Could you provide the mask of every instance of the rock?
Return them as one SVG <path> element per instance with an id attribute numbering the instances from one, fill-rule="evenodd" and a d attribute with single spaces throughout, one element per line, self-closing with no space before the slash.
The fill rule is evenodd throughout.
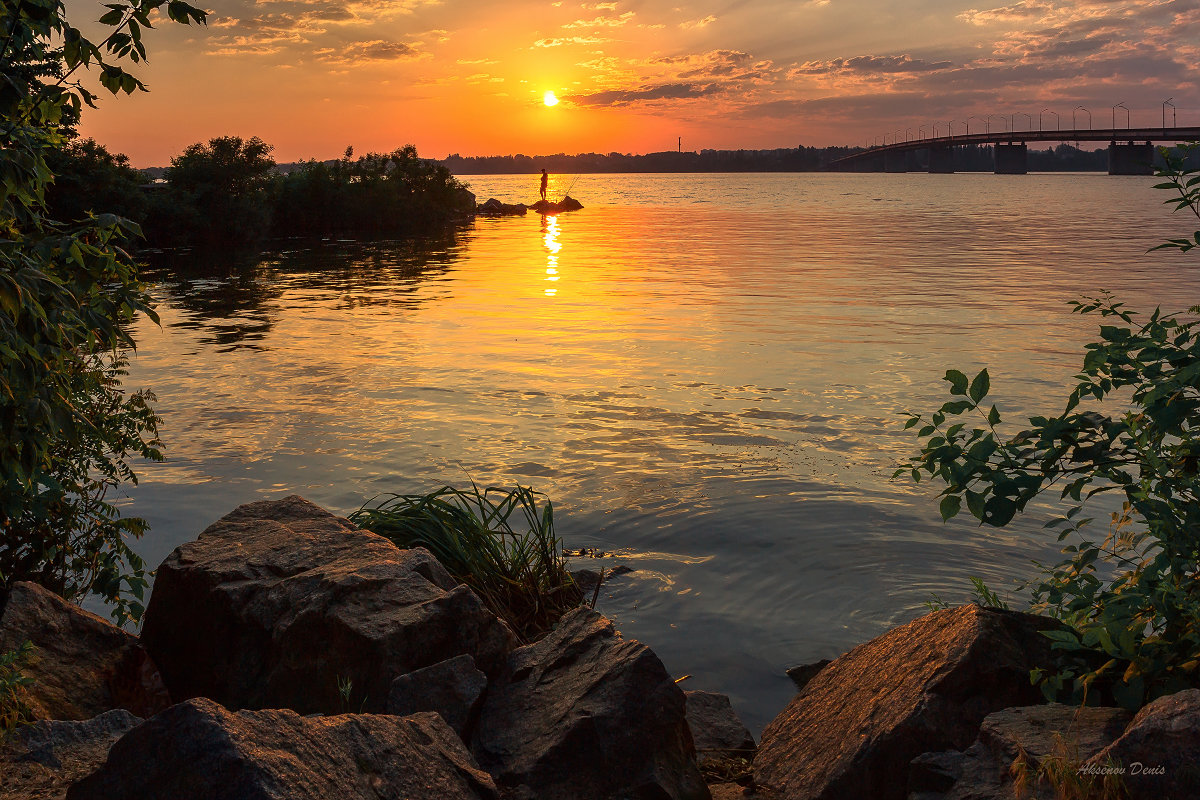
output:
<path id="1" fill-rule="evenodd" d="M 927 753 L 913 760 L 909 772 L 910 800 L 1009 800 L 1018 794 L 1014 765 L 1020 758 L 1032 798 L 1052 799 L 1056 792 L 1040 775 L 1059 765 L 1070 772 L 1120 735 L 1132 714 L 1120 708 L 1082 707 L 1051 704 L 1006 709 L 988 715 L 981 725 L 978 739 L 964 752 Z"/>
<path id="2" fill-rule="evenodd" d="M 382 711 L 394 678 L 466 653 L 485 673 L 497 671 L 516 642 L 510 631 L 424 549 L 401 550 L 383 537 L 364 531 L 295 495 L 279 501 L 262 501 L 241 506 L 206 529 L 197 540 L 180 546 L 159 567 L 141 639 L 153 654 L 175 698 L 208 697 L 232 708 L 289 708 L 302 712 Z"/>
<path id="3" fill-rule="evenodd" d="M 633 572 L 630 567 L 623 565 L 616 565 L 610 568 L 603 569 L 603 583 L 601 579 L 601 571 L 584 568 L 571 571 L 572 578 L 579 589 L 588 600 L 599 585 L 606 584 L 613 578 Z"/>
<path id="4" fill-rule="evenodd" d="M 492 681 L 471 748 L 482 768 L 491 773 L 510 799 L 570 798 L 574 800 L 622 800 L 626 798 L 661 798 L 665 800 L 705 800 L 710 796 L 697 768 L 692 740 L 686 723 L 684 695 L 655 654 L 642 644 L 621 638 L 606 619 L 590 609 L 580 608 L 565 614 L 557 628 L 540 641 L 512 652 L 502 673 Z"/>
<path id="5" fill-rule="evenodd" d="M 44 720 L 16 729 L 0 746 L 0 800 L 62 800 L 71 784 L 91 774 L 103 763 L 112 744 L 143 720 L 122 709 L 114 709 L 87 721 Z"/>
<path id="6" fill-rule="evenodd" d="M 1134 800 L 1193 800 L 1200 795 L 1200 690 L 1191 689 L 1154 700 L 1139 711 L 1121 736 L 1086 762 L 1085 767 L 1091 774 L 1100 775 L 1111 765 L 1122 767 L 1125 787 Z"/>
<path id="7" fill-rule="evenodd" d="M 387 713 L 403 716 L 419 712 L 437 712 L 461 739 L 466 740 L 480 709 L 487 684 L 487 677 L 476 668 L 472 656 L 464 654 L 428 667 L 397 677 L 392 683 L 385 709 Z"/>
<path id="8" fill-rule="evenodd" d="M 137 800 L 141 798 L 170 798 L 176 800 L 379 800 L 383 798 L 499 800 L 493 781 L 473 764 L 468 751 L 437 714 L 425 713 L 404 717 L 352 714 L 328 717 L 302 717 L 290 710 L 230 711 L 207 699 L 194 699 L 172 707 L 129 732 L 114 745 L 104 766 L 69 789 L 67 800 Z"/>
<path id="9" fill-rule="evenodd" d="M 23 691 L 25 701 L 36 719 L 85 720 L 116 708 L 124 708 L 139 716 L 148 716 L 168 706 L 170 701 L 158 670 L 136 637 L 96 615 L 82 609 L 37 584 L 18 581 L 10 590 L 0 618 L 0 653 L 15 649 L 25 641 L 31 641 L 35 648 L 30 662 L 22 671 L 34 682 Z"/>
<path id="10" fill-rule="evenodd" d="M 711 756 L 719 756 L 752 759 L 756 745 L 752 735 L 735 713 L 727 695 L 705 691 L 686 691 L 686 717 L 696 750 L 701 759 Z"/>
<path id="11" fill-rule="evenodd" d="M 802 691 L 811 679 L 832 662 L 828 659 L 823 659 L 815 662 L 799 665 L 789 668 L 785 672 L 793 681 L 797 688 L 797 692 Z"/>
<path id="12" fill-rule="evenodd" d="M 992 711 L 1038 702 L 1041 694 L 1030 683 L 1029 670 L 1050 662 L 1049 641 L 1038 632 L 1059 625 L 1049 618 L 970 605 L 931 613 L 853 649 L 820 671 L 764 731 L 755 762 L 755 780 L 792 800 L 862 797 L 877 800 L 898 800 L 905 797 L 909 763 L 921 753 L 965 748 L 973 741 L 985 716 Z"/>
<path id="13" fill-rule="evenodd" d="M 556 203 L 545 200 L 539 200 L 528 207 L 541 214 L 553 214 L 583 209 L 583 205 L 573 198 L 565 196 L 562 200 Z"/>
<path id="14" fill-rule="evenodd" d="M 525 215 L 527 212 L 527 207 L 523 204 L 506 204 L 494 198 L 490 198 L 482 204 L 476 207 L 476 213 L 483 216 L 506 216 Z"/>

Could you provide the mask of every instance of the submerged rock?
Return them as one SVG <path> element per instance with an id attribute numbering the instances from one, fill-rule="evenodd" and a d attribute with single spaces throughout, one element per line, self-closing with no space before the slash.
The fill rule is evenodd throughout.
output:
<path id="1" fill-rule="evenodd" d="M 85 720 L 116 708 L 124 708 L 139 716 L 148 716 L 168 706 L 170 702 L 159 671 L 136 637 L 96 615 L 82 609 L 37 584 L 20 582 L 12 586 L 0 617 L 0 652 L 10 651 L 28 640 L 35 646 L 33 656 L 23 671 L 33 682 L 23 690 L 23 698 L 38 719 Z"/>
<path id="2" fill-rule="evenodd" d="M 1058 626 L 1053 619 L 971 605 L 931 613 L 853 649 L 821 670 L 764 731 L 754 765 L 756 781 L 792 800 L 855 798 L 902 800 L 905 796 L 909 762 L 924 752 L 965 748 L 974 740 L 985 715 L 1003 708 L 1038 703 L 1040 695 L 1029 679 L 1030 670 L 1050 662 L 1049 641 L 1038 632 Z"/>
<path id="3" fill-rule="evenodd" d="M 91 774 L 103 764 L 113 743 L 143 720 L 122 709 L 116 709 L 84 721 L 43 720 L 17 729 L 5 740 L 0 743 L 0 800 L 62 800 L 70 785 Z"/>
<path id="4" fill-rule="evenodd" d="M 354 714 L 329 717 L 302 717 L 291 710 L 229 711 L 208 699 L 193 699 L 175 706 L 130 731 L 112 747 L 106 763 L 96 772 L 69 789 L 67 800 L 116 800 L 148 798 L 179 800 L 372 800 L 399 798 L 450 800 L 500 800 L 490 776 L 477 769 L 465 747 L 437 714 L 425 713 L 404 717 Z"/>
<path id="5" fill-rule="evenodd" d="M 560 798 L 575 800 L 623 800 L 627 798 L 662 798 L 666 800 L 705 800 L 710 796 L 696 765 L 693 742 L 685 720 L 685 698 L 660 661 L 645 645 L 620 638 L 610 622 L 595 612 L 582 607 L 566 614 L 556 629 L 539 642 L 513 651 L 503 672 L 492 682 L 472 743 L 472 752 L 509 798 L 520 800 Z"/>
<path id="6" fill-rule="evenodd" d="M 158 663 L 175 698 L 209 697 L 231 708 L 289 708 L 302 712 L 383 711 L 393 681 L 399 676 L 467 653 L 485 674 L 497 671 L 517 640 L 466 586 L 459 585 L 425 549 L 402 550 L 383 537 L 364 531 L 295 495 L 279 501 L 262 501 L 241 506 L 174 551 L 159 567 L 141 638 Z"/>

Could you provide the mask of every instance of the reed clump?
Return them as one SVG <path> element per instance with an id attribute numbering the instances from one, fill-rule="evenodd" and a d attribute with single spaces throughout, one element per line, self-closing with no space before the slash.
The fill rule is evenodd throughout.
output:
<path id="1" fill-rule="evenodd" d="M 481 489 L 473 483 L 468 491 L 448 486 L 424 495 L 389 494 L 371 501 L 349 516 L 353 523 L 387 538 L 401 548 L 423 547 L 429 550 L 451 575 L 471 588 L 495 615 L 501 617 L 524 643 L 534 642 L 549 632 L 564 613 L 585 603 L 585 598 L 568 571 L 561 541 L 555 536 L 552 503 L 528 487 Z"/>

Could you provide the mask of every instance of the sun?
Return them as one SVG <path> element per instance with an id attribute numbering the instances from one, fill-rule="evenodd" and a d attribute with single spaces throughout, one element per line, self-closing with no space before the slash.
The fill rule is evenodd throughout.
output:
<path id="1" fill-rule="evenodd" d="M 545 106 L 550 107 L 557 105 L 559 101 L 553 90 L 547 90 L 544 94 L 543 101 Z"/>

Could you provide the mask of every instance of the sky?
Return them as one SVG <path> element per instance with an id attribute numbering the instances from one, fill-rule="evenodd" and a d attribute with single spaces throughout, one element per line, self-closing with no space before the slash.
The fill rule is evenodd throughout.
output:
<path id="1" fill-rule="evenodd" d="M 1200 125 L 1200 0 L 212 0 L 208 27 L 183 27 L 164 20 L 145 36 L 151 62 L 136 69 L 151 93 L 105 98 L 84 117 L 81 133 L 129 156 L 136 167 L 167 165 L 188 144 L 223 135 L 257 136 L 274 146 L 277 162 L 339 157 L 348 145 L 360 153 L 387 151 L 411 142 L 424 157 L 857 145 L 930 131 L 1112 126 L 1115 104 L 1127 107 L 1133 126 L 1159 124 L 1170 97 L 1179 125 Z M 99 3 L 67 0 L 71 22 L 96 35 L 103 29 L 83 24 L 105 10 Z M 561 100 L 553 108 L 543 102 L 547 90 Z M 1115 109 L 1116 125 L 1126 124 L 1126 111 Z"/>

